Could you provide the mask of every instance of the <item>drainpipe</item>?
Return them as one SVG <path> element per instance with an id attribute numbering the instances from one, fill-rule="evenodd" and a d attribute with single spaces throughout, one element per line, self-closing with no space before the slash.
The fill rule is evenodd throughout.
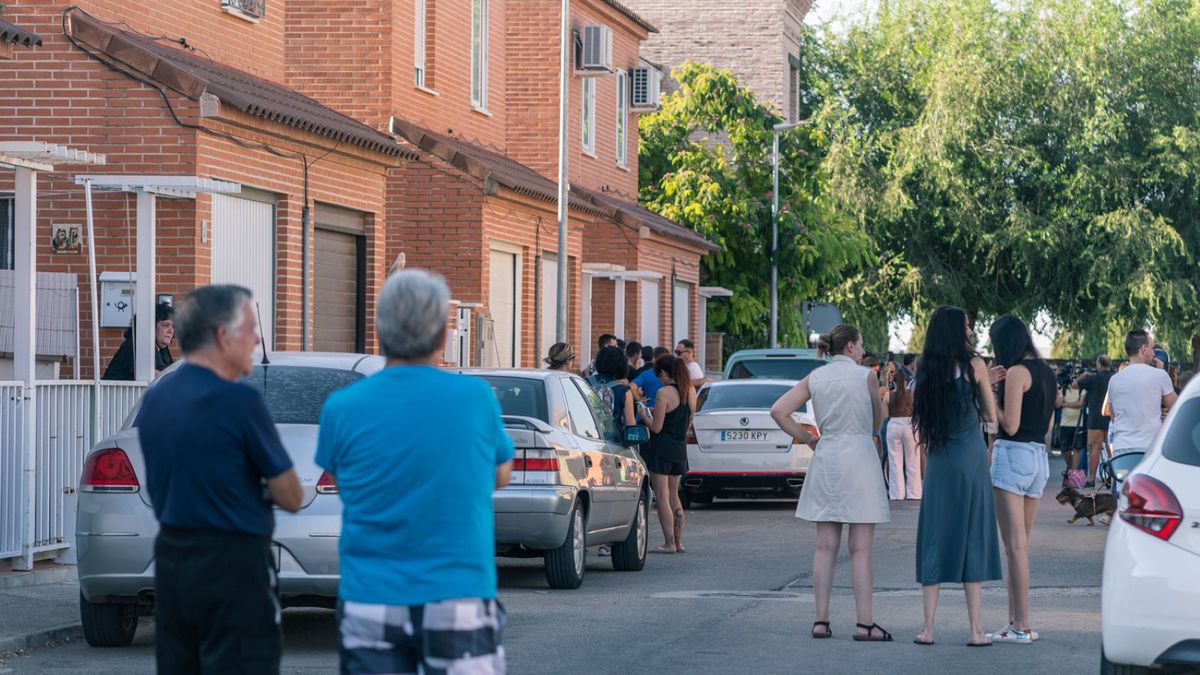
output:
<path id="1" fill-rule="evenodd" d="M 303 196 L 304 204 L 302 208 L 302 291 L 301 295 L 302 305 L 301 311 L 302 325 L 302 338 L 301 351 L 309 351 L 309 314 L 310 296 L 309 285 L 310 232 L 311 214 L 309 204 L 309 182 L 307 161 L 303 160 L 304 164 L 303 181 Z"/>

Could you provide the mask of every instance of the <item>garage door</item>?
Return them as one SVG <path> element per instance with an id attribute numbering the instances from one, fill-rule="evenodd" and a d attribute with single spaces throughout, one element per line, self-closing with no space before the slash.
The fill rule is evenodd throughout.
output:
<path id="1" fill-rule="evenodd" d="M 313 307 L 314 337 L 313 347 L 315 351 L 360 352 L 360 285 L 359 236 L 338 231 L 315 228 L 314 278 L 314 303 Z"/>
<path id="2" fill-rule="evenodd" d="M 677 283 L 674 286 L 673 307 L 674 319 L 673 323 L 674 331 L 674 341 L 677 345 L 679 340 L 693 338 L 690 334 L 690 285 Z"/>
<path id="3" fill-rule="evenodd" d="M 265 344 L 274 349 L 275 251 L 274 202 L 268 193 L 251 193 L 253 198 L 216 194 L 212 196 L 211 279 L 213 284 L 236 284 L 250 289 L 258 305 L 262 319 L 261 334 Z"/>
<path id="4" fill-rule="evenodd" d="M 517 314 L 518 274 L 518 254 L 492 249 L 490 253 L 489 300 L 489 309 L 494 325 L 494 345 L 487 346 L 483 355 L 483 365 L 495 367 L 513 367 L 518 363 L 515 340 L 518 326 Z"/>

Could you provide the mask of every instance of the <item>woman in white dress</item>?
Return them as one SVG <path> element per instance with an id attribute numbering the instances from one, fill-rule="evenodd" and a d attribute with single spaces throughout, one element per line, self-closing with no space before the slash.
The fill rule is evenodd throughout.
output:
<path id="1" fill-rule="evenodd" d="M 770 414 L 783 430 L 815 451 L 800 497 L 796 517 L 817 523 L 817 538 L 813 561 L 813 584 L 817 616 L 811 633 L 814 638 L 830 638 L 829 610 L 834 572 L 844 523 L 848 525 L 857 620 L 856 641 L 892 641 L 892 636 L 876 624 L 872 617 L 872 549 L 875 524 L 890 522 L 889 504 L 872 432 L 881 426 L 884 415 L 877 376 L 869 369 L 858 365 L 865 353 L 860 332 L 852 326 L 840 324 L 818 340 L 820 355 L 831 357 L 829 363 L 813 371 L 774 404 Z M 810 400 L 819 435 L 810 434 L 792 415 Z"/>

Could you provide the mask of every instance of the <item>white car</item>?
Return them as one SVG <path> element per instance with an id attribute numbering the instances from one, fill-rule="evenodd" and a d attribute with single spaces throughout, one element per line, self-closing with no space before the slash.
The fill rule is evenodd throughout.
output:
<path id="1" fill-rule="evenodd" d="M 706 504 L 718 497 L 743 496 L 796 496 L 800 491 L 813 456 L 811 448 L 794 440 L 770 418 L 770 407 L 795 384 L 796 380 L 756 379 L 735 379 L 706 384 L 698 393 L 697 410 L 688 437 L 688 470 L 682 481 L 685 502 Z M 807 406 L 793 415 L 816 434 L 816 428 Z"/>
<path id="2" fill-rule="evenodd" d="M 1143 460 L 1126 476 L 1122 484 L 1117 517 L 1113 519 L 1105 550 L 1102 596 L 1102 673 L 1116 675 L 1152 672 L 1158 666 L 1190 672 L 1200 669 L 1200 379 L 1187 386 Z"/>

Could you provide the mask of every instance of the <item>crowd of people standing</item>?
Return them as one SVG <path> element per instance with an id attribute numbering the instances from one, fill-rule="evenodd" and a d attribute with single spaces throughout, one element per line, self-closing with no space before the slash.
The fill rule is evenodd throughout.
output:
<path id="1" fill-rule="evenodd" d="M 915 554 L 915 578 L 923 589 L 924 625 L 913 641 L 920 645 L 933 645 L 940 586 L 948 582 L 964 586 L 971 634 L 967 646 L 982 647 L 996 643 L 1031 644 L 1040 639 L 1030 617 L 1030 535 L 1049 475 L 1049 448 L 1063 407 L 1085 410 L 1075 425 L 1087 427 L 1088 482 L 1096 481 L 1096 467 L 1109 439 L 1115 453 L 1147 450 L 1178 393 L 1166 369 L 1166 357 L 1146 330 L 1130 330 L 1124 342 L 1129 364 L 1114 375 L 1107 357 L 1098 358 L 1096 371 L 1071 378 L 1066 384 L 1085 393 L 1067 402 L 1060 391 L 1058 372 L 1038 352 L 1026 323 L 1012 315 L 999 317 L 987 331 L 995 360 L 987 362 L 974 347 L 973 327 L 962 309 L 945 306 L 931 314 L 920 356 L 899 366 L 867 360 L 860 331 L 843 323 L 819 339 L 818 350 L 830 361 L 812 372 L 776 402 L 770 413 L 782 429 L 815 451 L 795 517 L 816 523 L 817 535 L 811 568 L 816 612 L 811 637 L 822 639 L 833 636 L 829 607 L 833 572 L 844 526 L 848 526 L 857 623 L 855 641 L 893 641 L 893 636 L 875 621 L 872 611 L 871 552 L 875 526 L 890 521 L 889 499 L 921 499 Z M 1008 597 L 1008 623 L 990 634 L 982 626 L 982 583 L 1004 579 Z M 810 401 L 820 436 L 793 421 L 791 414 Z M 889 482 L 886 488 L 876 449 L 883 437 Z M 1065 456 L 1070 470 L 1077 471 L 1078 455 Z"/>

